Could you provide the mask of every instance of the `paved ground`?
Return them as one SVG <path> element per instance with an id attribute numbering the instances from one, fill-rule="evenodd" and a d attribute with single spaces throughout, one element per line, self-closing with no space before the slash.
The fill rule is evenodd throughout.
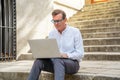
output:
<path id="1" fill-rule="evenodd" d="M 100 76 L 104 76 L 115 77 L 119 78 L 119 79 L 116 80 L 120 80 L 120 67 L 120 61 L 83 61 L 80 63 L 81 67 L 81 68 L 77 74 L 83 74 L 92 75 L 97 76 L 95 75 Z M 33 60 L 22 60 L 20 61 L 6 62 L 0 62 L 0 73 L 7 72 L 18 72 L 29 73 L 30 70 L 32 66 L 33 62 Z"/>

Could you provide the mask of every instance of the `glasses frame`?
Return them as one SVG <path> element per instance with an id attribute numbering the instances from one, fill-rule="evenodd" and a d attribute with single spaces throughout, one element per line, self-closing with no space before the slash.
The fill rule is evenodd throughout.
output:
<path id="1" fill-rule="evenodd" d="M 57 20 L 53 20 L 52 18 L 51 22 L 54 24 L 62 22 L 64 19 Z"/>

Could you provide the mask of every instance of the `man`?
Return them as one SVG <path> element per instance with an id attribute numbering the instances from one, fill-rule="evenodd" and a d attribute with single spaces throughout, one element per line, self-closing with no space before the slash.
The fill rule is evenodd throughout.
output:
<path id="1" fill-rule="evenodd" d="M 31 70 L 30 74 L 28 78 L 28 80 L 38 80 L 39 78 L 39 76 L 41 72 L 41 70 L 50 72 L 54 73 L 54 80 L 64 80 L 65 74 L 73 74 L 78 72 L 79 68 L 79 61 L 81 61 L 81 60 L 84 55 L 83 43 L 80 31 L 76 28 L 74 28 L 66 24 L 67 19 L 66 17 L 66 13 L 64 11 L 57 9 L 52 12 L 52 17 L 53 17 L 52 21 L 55 27 L 56 28 L 52 30 L 49 34 L 49 38 L 55 38 L 57 41 L 59 49 L 61 53 L 61 58 L 57 58 L 43 59 L 36 59 Z"/>

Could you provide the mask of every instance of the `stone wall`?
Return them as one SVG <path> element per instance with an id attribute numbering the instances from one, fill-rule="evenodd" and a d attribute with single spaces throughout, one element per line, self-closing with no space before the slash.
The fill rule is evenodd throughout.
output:
<path id="1" fill-rule="evenodd" d="M 25 52 L 23 53 L 27 53 L 29 49 L 29 46 L 27 41 L 30 39 L 43 38 L 45 38 L 52 27 L 50 20 L 51 20 L 50 18 L 51 14 L 50 16 L 52 9 L 53 11 L 53 0 L 41 0 L 43 1 L 39 0 L 16 0 L 16 5 L 17 21 L 17 53 L 18 57 L 21 53 Z"/>

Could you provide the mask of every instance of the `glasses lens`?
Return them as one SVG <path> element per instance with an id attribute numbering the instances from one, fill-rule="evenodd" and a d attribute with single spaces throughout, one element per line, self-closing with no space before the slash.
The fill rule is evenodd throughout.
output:
<path id="1" fill-rule="evenodd" d="M 63 19 L 59 20 L 51 20 L 52 23 L 58 23 L 62 21 Z"/>

